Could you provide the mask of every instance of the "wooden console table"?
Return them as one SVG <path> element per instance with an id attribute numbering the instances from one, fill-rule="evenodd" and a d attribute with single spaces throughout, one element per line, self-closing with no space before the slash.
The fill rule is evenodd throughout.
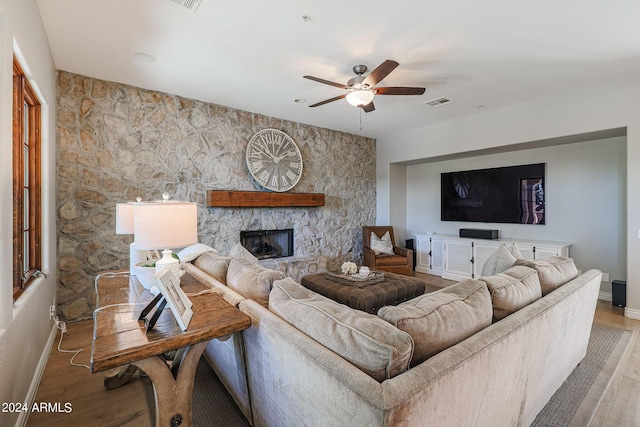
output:
<path id="1" fill-rule="evenodd" d="M 97 308 L 94 314 L 94 334 L 91 358 L 91 369 L 93 373 L 102 372 L 111 369 L 133 365 L 143 370 L 152 381 L 156 397 L 156 425 L 164 427 L 192 426 L 192 398 L 196 366 L 209 340 L 247 329 L 250 325 L 250 318 L 229 304 L 219 294 L 209 293 L 189 297 L 193 304 L 193 316 L 187 330 L 182 332 L 169 309 L 165 309 L 152 331 L 145 332 L 144 322 L 137 320 L 142 309 L 153 299 L 153 295 L 142 287 L 135 277 L 120 273 L 102 273 L 97 280 Z M 190 275 L 186 274 L 181 278 L 182 288 L 187 294 L 194 294 L 209 288 Z M 170 363 L 166 361 L 164 354 L 177 349 L 176 355 Z"/>

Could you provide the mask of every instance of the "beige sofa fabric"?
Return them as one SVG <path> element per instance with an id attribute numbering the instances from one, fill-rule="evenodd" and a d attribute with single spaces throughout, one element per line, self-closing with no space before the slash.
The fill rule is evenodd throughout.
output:
<path id="1" fill-rule="evenodd" d="M 432 293 L 426 294 L 396 306 L 387 306 L 380 309 L 378 315 L 398 328 L 410 334 L 414 341 L 414 353 L 412 365 L 418 364 L 441 351 L 458 343 L 490 325 L 493 313 L 490 294 L 485 283 L 474 279 L 466 279 L 459 283 Z"/>
<path id="2" fill-rule="evenodd" d="M 196 258 L 193 262 L 194 265 L 212 277 L 224 284 L 226 284 L 226 278 L 229 265 L 232 258 L 224 256 L 214 252 L 207 252 Z"/>
<path id="3" fill-rule="evenodd" d="M 495 275 L 481 278 L 487 284 L 492 300 L 494 321 L 500 320 L 540 298 L 542 293 L 537 271 L 531 268 L 523 266 L 515 266 Z"/>
<path id="4" fill-rule="evenodd" d="M 245 297 L 254 300 L 263 306 L 268 307 L 269 295 L 272 284 L 275 280 L 279 280 L 285 277 L 284 273 L 265 268 L 246 259 L 242 258 L 234 258 L 230 261 L 227 273 L 227 286 L 234 290 Z"/>
<path id="5" fill-rule="evenodd" d="M 543 296 L 556 289 L 579 275 L 578 271 L 574 263 L 573 259 L 561 256 L 551 257 L 535 260 L 521 259 L 517 260 L 516 265 L 523 265 L 535 269 L 538 273 L 538 275 L 541 286 Z"/>
<path id="6" fill-rule="evenodd" d="M 304 333 L 341 356 L 378 381 L 383 381 L 407 370 L 413 354 L 413 341 L 410 335 L 394 327 L 380 318 L 359 310 L 355 310 L 310 291 L 290 278 L 275 281 L 269 299 L 269 309 Z"/>
<path id="7" fill-rule="evenodd" d="M 364 427 L 411 426 L 528 426 L 585 354 L 601 278 L 600 271 L 591 270 L 552 293 L 403 373 L 379 383 L 345 360 L 299 331 L 276 315 L 250 300 L 240 302 L 240 309 L 251 317 L 252 325 L 245 333 L 248 377 L 254 426 L 303 426 L 313 427 L 336 426 Z"/>

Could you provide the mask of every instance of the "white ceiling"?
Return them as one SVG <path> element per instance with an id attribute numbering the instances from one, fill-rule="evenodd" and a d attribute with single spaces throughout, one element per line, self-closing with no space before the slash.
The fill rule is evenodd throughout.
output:
<path id="1" fill-rule="evenodd" d="M 390 1 L 286 0 L 203 0 L 196 13 L 170 0 L 37 0 L 57 69 L 160 91 L 289 120 L 379 138 L 409 129 L 489 111 L 533 98 L 546 96 L 640 73 L 640 0 L 400 0 Z M 305 74 L 345 84 L 353 76 L 352 66 L 363 63 L 371 70 L 387 58 L 401 63 L 379 86 L 425 86 L 427 92 L 421 96 L 375 96 L 376 111 L 364 113 L 341 100 L 311 109 L 310 104 L 342 94 L 342 89 L 301 78 Z M 442 96 L 454 101 L 437 109 L 423 103 Z M 151 63 L 134 52 L 148 53 L 156 59 Z M 294 103 L 295 98 L 305 98 L 305 103 Z"/>

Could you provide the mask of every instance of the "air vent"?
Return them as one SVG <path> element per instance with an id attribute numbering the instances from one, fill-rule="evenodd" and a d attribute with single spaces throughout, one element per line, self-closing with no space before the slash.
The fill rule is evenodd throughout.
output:
<path id="1" fill-rule="evenodd" d="M 171 1 L 180 5 L 194 12 L 196 12 L 202 0 L 171 0 Z"/>
<path id="2" fill-rule="evenodd" d="M 438 107 L 451 102 L 452 101 L 448 99 L 443 97 L 439 97 L 441 98 L 434 99 L 430 101 L 425 102 L 424 104 L 429 105 L 433 107 Z"/>

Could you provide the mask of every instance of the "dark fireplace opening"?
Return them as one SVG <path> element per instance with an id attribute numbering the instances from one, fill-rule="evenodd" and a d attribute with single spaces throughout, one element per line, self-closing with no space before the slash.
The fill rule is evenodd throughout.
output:
<path id="1" fill-rule="evenodd" d="M 242 231 L 240 237 L 242 245 L 255 256 L 259 259 L 276 258 L 293 256 L 293 229 L 284 229 L 280 230 L 264 230 Z"/>

